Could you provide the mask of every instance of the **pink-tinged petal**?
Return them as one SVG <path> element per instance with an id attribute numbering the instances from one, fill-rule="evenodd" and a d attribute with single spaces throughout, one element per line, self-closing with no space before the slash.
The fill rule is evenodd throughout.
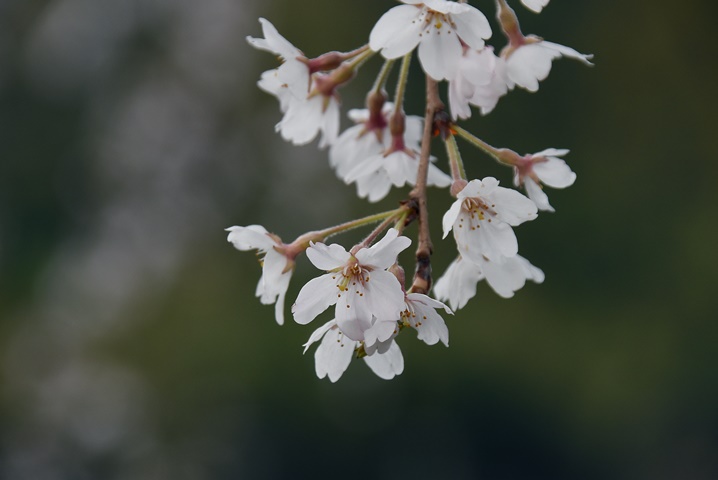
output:
<path id="1" fill-rule="evenodd" d="M 411 241 L 408 237 L 398 236 L 398 232 L 395 228 L 390 228 L 382 239 L 368 249 L 361 249 L 356 253 L 356 257 L 360 264 L 366 266 L 370 266 L 377 269 L 384 269 L 388 268 L 394 264 L 399 253 L 407 248 L 411 245 Z"/>
<path id="2" fill-rule="evenodd" d="M 583 54 L 569 47 L 558 44 L 551 42 L 545 41 L 540 42 L 545 48 L 553 50 L 559 53 L 565 57 L 570 58 L 581 61 L 583 63 L 589 66 L 594 66 L 589 60 L 593 58 L 593 54 Z"/>
<path id="3" fill-rule="evenodd" d="M 369 44 L 371 49 L 375 51 L 381 50 L 382 55 L 388 59 L 398 58 L 405 55 L 414 49 L 421 39 L 420 34 L 424 23 L 418 19 L 422 10 L 410 5 L 401 5 L 392 8 L 383 15 L 374 26 L 370 34 Z"/>
<path id="4" fill-rule="evenodd" d="M 429 76 L 438 81 L 453 78 L 456 74 L 462 54 L 462 46 L 455 32 L 449 30 L 443 27 L 439 29 L 435 28 L 434 24 L 431 24 L 424 33 L 418 49 L 418 55 L 424 70 Z"/>
<path id="5" fill-rule="evenodd" d="M 336 318 L 338 326 L 347 337 L 357 341 L 363 341 L 365 331 L 372 327 L 372 313 L 370 299 L 370 293 L 359 284 L 355 282 L 350 282 L 345 291 L 341 292 L 336 305 Z"/>
<path id="6" fill-rule="evenodd" d="M 554 157 L 548 157 L 547 161 L 534 163 L 533 167 L 533 171 L 544 184 L 554 188 L 565 188 L 572 185 L 576 179 L 576 175 L 569 167 L 564 160 Z"/>
<path id="7" fill-rule="evenodd" d="M 442 277 L 438 280 L 434 286 L 434 293 L 439 299 L 448 301 L 452 309 L 457 310 L 463 308 L 471 298 L 475 297 L 477 282 L 484 278 L 480 268 L 476 265 L 459 257 L 454 261 L 450 265 Z"/>
<path id="8" fill-rule="evenodd" d="M 266 229 L 259 225 L 251 225 L 246 227 L 235 226 L 225 229 L 229 232 L 227 239 L 233 246 L 239 250 L 244 251 L 256 249 L 264 251 L 268 251 L 278 244 L 270 237 Z"/>
<path id="9" fill-rule="evenodd" d="M 549 0 L 521 0 L 521 3 L 527 8 L 532 11 L 536 13 L 540 13 L 545 6 L 549 3 Z"/>
<path id="10" fill-rule="evenodd" d="M 532 220 L 537 217 L 537 208 L 536 204 L 516 190 L 501 187 L 497 187 L 491 194 L 489 198 L 495 206 L 494 209 L 497 213 L 501 221 L 505 222 L 513 226 L 517 226 L 526 221 Z"/>
<path id="11" fill-rule="evenodd" d="M 369 307 L 373 315 L 378 318 L 383 320 L 398 319 L 401 311 L 405 309 L 404 300 L 404 294 L 401 285 L 396 277 L 391 273 L 381 270 L 375 270 L 369 274 L 370 280 L 365 283 L 366 289 L 365 297 L 369 303 Z"/>
<path id="12" fill-rule="evenodd" d="M 307 324 L 330 306 L 335 304 L 339 297 L 335 274 L 326 274 L 313 279 L 303 286 L 292 308 L 295 321 L 300 324 Z"/>
<path id="13" fill-rule="evenodd" d="M 404 368 L 404 362 L 401 350 L 393 339 L 387 352 L 382 354 L 378 352 L 372 355 L 364 357 L 364 360 L 373 372 L 382 379 L 389 380 L 402 373 Z"/>
<path id="14" fill-rule="evenodd" d="M 331 320 L 315 330 L 305 344 L 302 345 L 305 347 L 302 354 L 306 354 L 307 351 L 312 344 L 320 340 L 332 327 L 336 327 L 336 320 Z"/>
<path id="15" fill-rule="evenodd" d="M 459 199 L 454 202 L 449 209 L 444 215 L 442 220 L 443 234 L 442 238 L 446 238 L 446 237 L 451 231 L 459 216 L 461 211 L 463 200 Z"/>
<path id="16" fill-rule="evenodd" d="M 463 42 L 473 49 L 480 49 L 484 47 L 484 39 L 491 38 L 492 32 L 489 22 L 483 13 L 474 7 L 467 5 L 469 7 L 465 12 L 452 16 L 455 26 L 456 32 Z"/>
<path id="17" fill-rule="evenodd" d="M 351 254 L 346 251 L 341 245 L 335 244 L 328 245 L 321 243 L 313 243 L 306 251 L 307 256 L 314 266 L 321 270 L 330 271 L 344 266 L 351 258 Z"/>
<path id="18" fill-rule="evenodd" d="M 356 342 L 344 337 L 340 330 L 336 329 L 330 329 L 324 336 L 321 343 L 315 353 L 315 370 L 317 375 L 320 379 L 328 376 L 329 380 L 333 383 L 337 381 L 347 369 L 350 363 L 357 345 Z"/>
<path id="19" fill-rule="evenodd" d="M 530 177 L 526 177 L 524 180 L 524 186 L 528 196 L 536 205 L 539 210 L 553 212 L 555 211 L 549 202 L 548 197 L 541 187 Z"/>

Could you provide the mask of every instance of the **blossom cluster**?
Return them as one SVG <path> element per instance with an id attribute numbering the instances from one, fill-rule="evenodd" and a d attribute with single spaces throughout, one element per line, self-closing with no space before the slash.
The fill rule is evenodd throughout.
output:
<path id="1" fill-rule="evenodd" d="M 328 52 L 311 59 L 281 35 L 269 21 L 260 18 L 263 38 L 247 37 L 250 45 L 279 56 L 280 66 L 261 74 L 258 87 L 277 98 L 282 116 L 275 129 L 284 139 L 300 146 L 319 138 L 319 148 L 328 148 L 329 165 L 343 182 L 355 185 L 358 197 L 379 203 L 393 188 L 412 187 L 406 199 L 395 209 L 303 234 L 289 244 L 259 225 L 229 227 L 228 240 L 239 250 L 258 250 L 263 271 L 255 293 L 263 304 L 274 304 L 276 323 L 284 324 L 285 299 L 297 257 L 304 254 L 322 274 L 304 284 L 290 310 L 296 323 L 304 325 L 325 314 L 327 321 L 309 336 L 304 352 L 316 343 L 315 366 L 317 377 L 338 381 L 353 358 L 361 358 L 380 378 L 389 379 L 403 372 L 404 360 L 396 339 L 403 330 L 414 330 L 427 345 L 448 344 L 449 335 L 444 316 L 462 308 L 476 295 L 478 282 L 484 280 L 500 296 L 510 298 L 529 280 L 541 284 L 545 274 L 520 254 L 514 228 L 537 217 L 539 211 L 554 211 L 542 187 L 565 188 L 575 183 L 576 175 L 563 159 L 569 150 L 550 148 L 524 156 L 506 148 L 495 148 L 458 125 L 458 121 L 470 118 L 474 107 L 484 116 L 496 108 L 501 97 L 518 87 L 534 93 L 548 76 L 553 61 L 563 56 L 590 65 L 590 55 L 521 32 L 518 17 L 506 0 L 496 0 L 496 20 L 507 42 L 499 52 L 485 42 L 493 36 L 492 25 L 482 11 L 462 0 L 402 0 L 380 17 L 368 35 L 368 43 L 350 52 Z M 443 238 L 453 234 L 457 256 L 432 288 L 430 226 L 426 212 L 428 186 L 446 189 L 455 200 L 442 219 Z M 347 112 L 354 125 L 341 132 L 339 88 L 349 83 L 371 58 L 380 56 L 385 60 L 366 99 L 366 108 Z M 469 178 L 456 139 L 461 138 L 511 170 L 514 188 L 504 187 L 495 177 Z M 409 68 L 415 52 L 427 81 L 426 116 L 406 115 L 403 107 Z M 398 256 L 413 243 L 404 231 L 411 222 L 418 223 L 415 275 L 408 285 Z M 378 223 L 369 234 L 349 250 L 326 239 L 345 231 Z M 440 134 L 446 149 L 448 174 L 431 151 L 431 138 Z M 401 60 L 393 101 L 384 89 L 396 63 Z M 539 14 L 550 0 L 520 0 L 527 9 Z M 448 111 L 439 97 L 437 84 L 448 82 Z"/>

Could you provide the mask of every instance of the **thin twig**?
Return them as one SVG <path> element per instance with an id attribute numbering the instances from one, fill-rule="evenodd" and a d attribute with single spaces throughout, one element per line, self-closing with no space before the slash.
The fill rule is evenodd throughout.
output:
<path id="1" fill-rule="evenodd" d="M 430 235 L 430 228 L 428 220 L 427 199 L 426 190 L 432 137 L 434 132 L 434 119 L 436 114 L 444 109 L 444 105 L 439 96 L 438 83 L 427 75 L 426 77 L 427 99 L 425 119 L 420 158 L 417 175 L 416 184 L 410 195 L 411 200 L 418 206 L 419 214 L 419 224 L 418 245 L 416 253 L 416 267 L 411 292 L 427 294 L 430 290 L 432 281 L 430 257 L 432 253 L 432 245 Z"/>

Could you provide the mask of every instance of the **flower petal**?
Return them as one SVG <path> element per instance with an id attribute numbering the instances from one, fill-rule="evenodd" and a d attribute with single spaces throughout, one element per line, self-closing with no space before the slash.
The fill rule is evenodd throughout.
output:
<path id="1" fill-rule="evenodd" d="M 333 274 L 326 274 L 313 279 L 303 286 L 292 308 L 295 321 L 300 324 L 307 324 L 312 321 L 315 317 L 332 305 L 336 303 L 338 299 L 338 291 L 336 281 Z"/>
<path id="2" fill-rule="evenodd" d="M 370 48 L 375 51 L 381 50 L 382 55 L 388 59 L 398 58 L 405 55 L 414 49 L 421 39 L 420 34 L 424 24 L 418 18 L 422 12 L 418 8 L 410 5 L 399 5 L 388 10 L 377 22 L 370 33 L 369 44 Z"/>
<path id="3" fill-rule="evenodd" d="M 376 375 L 385 380 L 389 380 L 402 373 L 404 368 L 404 360 L 400 348 L 393 339 L 387 352 L 382 354 L 378 352 L 372 355 L 364 357 L 365 362 Z"/>
<path id="4" fill-rule="evenodd" d="M 335 244 L 328 245 L 321 243 L 313 243 L 306 251 L 307 256 L 314 266 L 321 270 L 328 271 L 334 270 L 343 266 L 351 259 L 351 254 L 346 251 L 341 245 Z"/>
<path id="5" fill-rule="evenodd" d="M 424 33 L 418 49 L 418 55 L 424 70 L 429 76 L 438 81 L 453 78 L 458 70 L 458 66 L 462 55 L 462 47 L 459 39 L 454 31 L 449 32 L 449 27 L 436 28 L 432 24 Z"/>
<path id="6" fill-rule="evenodd" d="M 347 369 L 350 363 L 357 345 L 354 341 L 345 338 L 341 331 L 336 328 L 332 328 L 324 336 L 321 343 L 315 353 L 315 370 L 317 375 L 320 379 L 328 376 L 329 380 L 333 383 L 337 381 Z"/>

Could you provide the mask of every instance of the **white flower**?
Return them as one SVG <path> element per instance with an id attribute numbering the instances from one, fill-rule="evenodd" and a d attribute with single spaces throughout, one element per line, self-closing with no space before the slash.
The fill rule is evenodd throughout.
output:
<path id="1" fill-rule="evenodd" d="M 281 36 L 273 25 L 267 20 L 260 18 L 265 38 L 247 37 L 248 42 L 255 47 L 278 55 L 283 61 L 279 68 L 263 72 L 258 83 L 259 88 L 276 97 L 280 103 L 280 109 L 285 115 L 275 128 L 285 140 L 290 141 L 296 145 L 303 145 L 309 143 L 321 132 L 322 136 L 319 147 L 325 147 L 337 139 L 339 128 L 339 102 L 332 88 L 325 89 L 319 88 L 326 76 L 318 73 L 312 74 L 306 58 L 302 52 Z"/>
<path id="2" fill-rule="evenodd" d="M 380 119 L 369 119 L 369 110 L 351 110 L 350 117 L 358 124 L 344 132 L 330 149 L 330 163 L 336 170 L 337 174 L 346 184 L 356 183 L 358 195 L 362 198 L 368 197 L 371 202 L 379 201 L 387 195 L 392 186 L 402 187 L 406 184 L 416 184 L 420 144 L 423 131 L 423 119 L 417 116 L 405 116 L 405 132 L 395 138 L 389 130 L 389 119 L 393 112 L 393 104 L 387 102 L 383 107 Z M 446 187 L 451 184 L 451 178 L 434 165 L 430 163 L 427 180 L 429 186 Z"/>
<path id="3" fill-rule="evenodd" d="M 338 99 L 333 95 L 320 94 L 306 96 L 301 99 L 292 96 L 287 103 L 287 109 L 283 118 L 275 127 L 276 131 L 280 132 L 284 139 L 296 145 L 304 145 L 312 141 L 319 133 L 323 134 L 318 147 L 323 148 L 333 143 L 337 139 L 340 123 L 340 109 Z M 312 82 L 313 88 L 316 84 L 319 74 L 314 74 Z"/>
<path id="4" fill-rule="evenodd" d="M 448 347 L 448 329 L 443 319 L 436 311 L 436 310 L 442 307 L 447 314 L 454 314 L 446 305 L 423 294 L 413 293 L 406 294 L 406 308 L 402 315 L 402 320 L 404 324 L 417 330 L 418 338 L 423 341 L 428 345 L 433 345 L 441 341 L 444 345 Z"/>
<path id="5" fill-rule="evenodd" d="M 546 211 L 555 211 L 549 203 L 547 195 L 542 189 L 540 185 L 542 183 L 553 188 L 565 188 L 572 185 L 576 179 L 576 175 L 561 157 L 570 151 L 565 149 L 555 149 L 552 148 L 524 157 L 520 165 L 514 167 L 514 183 L 517 187 L 523 184 L 530 199 L 537 205 L 538 209 Z"/>
<path id="6" fill-rule="evenodd" d="M 537 283 L 542 283 L 545 277 L 543 272 L 519 254 L 512 257 L 504 257 L 499 262 L 494 262 L 484 259 L 479 265 L 459 257 L 451 263 L 444 274 L 436 283 L 434 289 L 437 298 L 447 301 L 455 311 L 464 307 L 469 300 L 475 296 L 477 283 L 485 278 L 491 288 L 499 295 L 504 298 L 510 298 L 525 285 L 526 280 L 531 280 Z"/>
<path id="7" fill-rule="evenodd" d="M 363 340 L 365 331 L 371 328 L 374 317 L 381 319 L 399 318 L 399 314 L 404 308 L 404 295 L 401 284 L 393 274 L 386 270 L 396 262 L 397 254 L 407 248 L 411 242 L 407 237 L 398 236 L 398 231 L 392 228 L 387 233 L 384 238 L 370 248 L 361 248 L 353 255 L 337 244 L 327 245 L 320 243 L 312 244 L 307 250 L 307 256 L 316 267 L 329 273 L 311 280 L 302 288 L 292 309 L 295 321 L 301 324 L 307 324 L 330 306 L 336 304 L 335 317 L 342 332 L 350 338 L 358 341 Z"/>
<path id="8" fill-rule="evenodd" d="M 315 370 L 318 378 L 328 377 L 331 382 L 336 382 L 348 367 L 357 350 L 363 343 L 347 338 L 339 328 L 336 321 L 332 320 L 313 332 L 304 347 L 305 353 L 312 344 L 321 339 L 321 342 L 315 353 Z M 363 357 L 365 362 L 380 378 L 388 380 L 403 372 L 404 362 L 401 351 L 395 341 L 391 338 L 382 348 L 366 351 L 367 356 Z"/>
<path id="9" fill-rule="evenodd" d="M 527 8 L 535 12 L 536 13 L 540 13 L 545 6 L 549 3 L 549 0 L 521 0 L 521 3 Z"/>
<path id="10" fill-rule="evenodd" d="M 277 237 L 267 232 L 264 227 L 257 225 L 252 225 L 245 227 L 234 226 L 226 229 L 229 233 L 227 239 L 235 248 L 244 251 L 257 249 L 259 254 L 265 256 L 259 261 L 262 265 L 262 275 L 257 286 L 256 293 L 263 305 L 275 303 L 275 313 L 276 321 L 281 326 L 284 322 L 284 302 L 290 279 L 295 265 L 294 260 L 289 258 L 282 252 L 284 245 Z"/>
<path id="11" fill-rule="evenodd" d="M 477 283 L 484 278 L 483 272 L 475 263 L 465 260 L 460 256 L 451 263 L 445 272 L 437 281 L 434 286 L 434 292 L 437 298 L 444 301 L 447 301 L 453 310 L 458 310 L 462 308 L 467 304 L 469 300 L 475 296 Z"/>
<path id="12" fill-rule="evenodd" d="M 505 61 L 493 53 L 493 48 L 488 46 L 480 50 L 466 48 L 462 56 L 455 76 L 450 80 L 448 90 L 450 107 L 454 121 L 458 118 L 465 119 L 471 116 L 470 104 L 479 107 L 484 116 L 494 109 L 500 97 L 506 94 L 508 90 L 507 85 L 506 68 Z"/>
<path id="13" fill-rule="evenodd" d="M 370 33 L 370 49 L 380 51 L 385 58 L 390 59 L 401 57 L 410 52 L 418 45 L 418 55 L 425 72 L 437 81 L 452 78 L 462 55 L 462 42 L 475 50 L 484 47 L 484 39 L 490 38 L 492 32 L 489 23 L 484 14 L 474 7 L 464 3 L 442 0 L 401 0 L 405 5 L 393 7 L 380 18 Z"/>
<path id="14" fill-rule="evenodd" d="M 310 81 L 310 75 L 309 66 L 299 59 L 306 59 L 303 53 L 278 33 L 275 27 L 264 18 L 259 18 L 265 38 L 259 38 L 247 37 L 247 41 L 256 48 L 270 52 L 280 57 L 284 63 L 276 69 L 264 72 L 259 83 L 260 88 L 278 97 L 282 106 L 282 112 L 286 110 L 286 99 L 281 98 L 286 92 L 291 93 L 296 99 L 305 99 L 309 91 Z"/>
<path id="15" fill-rule="evenodd" d="M 512 257 L 518 253 L 518 245 L 516 237 L 511 227 L 536 218 L 538 209 L 533 202 L 515 190 L 499 187 L 499 181 L 492 177 L 487 177 L 482 180 L 472 180 L 457 194 L 457 199 L 443 217 L 444 239 L 453 228 L 453 230 L 459 253 L 467 259 L 477 264 L 481 263 L 483 256 L 493 261 L 498 261 L 503 257 Z"/>
<path id="16" fill-rule="evenodd" d="M 506 65 L 509 88 L 513 88 L 515 84 L 531 92 L 536 92 L 539 87 L 539 82 L 545 79 L 550 72 L 553 60 L 563 56 L 578 60 L 587 65 L 591 66 L 592 55 L 582 54 L 571 48 L 534 37 L 527 37 L 527 42 L 517 47 L 510 47 L 505 54 Z"/>

